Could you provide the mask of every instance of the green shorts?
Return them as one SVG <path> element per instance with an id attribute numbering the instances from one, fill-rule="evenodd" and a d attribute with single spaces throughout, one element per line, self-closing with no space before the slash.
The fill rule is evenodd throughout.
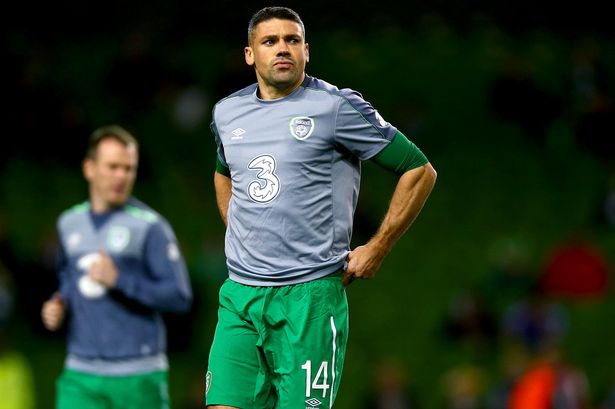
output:
<path id="1" fill-rule="evenodd" d="M 218 322 L 210 352 L 208 370 L 206 377 L 206 404 L 231 406 L 243 409 L 282 409 L 331 408 L 340 384 L 348 334 L 348 305 L 340 274 L 335 274 L 316 280 L 301 284 L 277 287 L 259 287 L 243 285 L 227 279 L 221 288 Z"/>
<path id="2" fill-rule="evenodd" d="M 57 392 L 56 401 L 56 409 L 169 409 L 168 374 L 165 370 L 144 374 L 120 376 L 102 376 L 85 373 L 65 368 L 56 383 Z"/>

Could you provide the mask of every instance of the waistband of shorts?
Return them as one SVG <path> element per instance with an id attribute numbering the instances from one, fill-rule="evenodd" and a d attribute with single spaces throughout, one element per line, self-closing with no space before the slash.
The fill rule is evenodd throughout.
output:
<path id="1" fill-rule="evenodd" d="M 317 280 L 332 280 L 341 279 L 343 276 L 344 270 L 342 269 L 340 269 L 334 272 Z"/>

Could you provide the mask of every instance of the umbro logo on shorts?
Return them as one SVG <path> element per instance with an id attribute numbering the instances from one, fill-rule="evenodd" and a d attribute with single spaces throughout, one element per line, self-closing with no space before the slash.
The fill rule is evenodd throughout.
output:
<path id="1" fill-rule="evenodd" d="M 321 404 L 322 404 L 322 402 L 315 398 L 311 398 L 309 399 L 305 400 L 306 404 L 310 405 L 310 408 L 305 408 L 308 409 L 313 409 L 313 407 L 315 407 Z"/>

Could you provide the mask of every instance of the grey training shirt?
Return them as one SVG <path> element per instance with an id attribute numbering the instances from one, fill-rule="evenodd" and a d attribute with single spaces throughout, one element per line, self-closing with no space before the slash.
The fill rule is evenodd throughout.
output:
<path id="1" fill-rule="evenodd" d="M 218 148 L 218 160 L 229 169 L 232 182 L 232 196 L 229 206 L 225 245 L 229 277 L 233 280 L 247 285 L 274 286 L 301 283 L 322 277 L 341 269 L 350 246 L 353 217 L 358 197 L 360 181 L 360 161 L 370 159 L 390 143 L 398 129 L 385 121 L 359 93 L 349 89 L 340 89 L 321 80 L 306 75 L 304 82 L 288 96 L 273 100 L 262 100 L 257 97 L 256 83 L 222 100 L 214 107 L 212 126 Z"/>

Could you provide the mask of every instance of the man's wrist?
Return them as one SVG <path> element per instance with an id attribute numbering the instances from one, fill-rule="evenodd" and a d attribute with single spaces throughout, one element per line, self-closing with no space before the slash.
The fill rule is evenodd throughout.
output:
<path id="1" fill-rule="evenodd" d="M 372 252 L 376 254 L 382 260 L 390 251 L 392 247 L 384 237 L 380 236 L 375 236 L 371 239 L 365 245 L 372 249 Z"/>

